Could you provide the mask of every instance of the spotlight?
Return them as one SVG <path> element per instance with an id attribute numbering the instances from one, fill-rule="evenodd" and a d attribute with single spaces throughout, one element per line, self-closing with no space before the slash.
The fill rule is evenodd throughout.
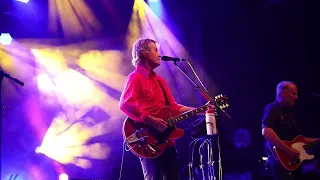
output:
<path id="1" fill-rule="evenodd" d="M 5 45 L 10 45 L 12 41 L 12 38 L 10 34 L 8 33 L 1 33 L 0 38 L 0 44 Z"/>
<path id="2" fill-rule="evenodd" d="M 28 3 L 30 1 L 28 0 L 15 0 L 23 3 Z"/>
<path id="3" fill-rule="evenodd" d="M 64 173 L 59 175 L 59 180 L 68 180 L 69 178 L 67 174 Z"/>
<path id="4" fill-rule="evenodd" d="M 154 2 L 152 3 L 159 2 L 159 0 L 148 0 L 149 3 L 151 3 Z"/>
<path id="5" fill-rule="evenodd" d="M 40 147 L 37 147 L 35 150 L 35 153 L 39 154 L 40 152 L 41 154 Z"/>

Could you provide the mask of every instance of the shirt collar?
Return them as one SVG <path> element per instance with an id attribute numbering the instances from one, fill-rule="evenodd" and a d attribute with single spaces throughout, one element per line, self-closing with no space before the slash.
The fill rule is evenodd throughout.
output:
<path id="1" fill-rule="evenodd" d="M 153 70 L 149 71 L 145 68 L 142 66 L 138 66 L 136 67 L 136 71 L 137 71 L 143 75 L 147 77 L 152 77 L 156 76 L 156 74 Z"/>
<path id="2" fill-rule="evenodd" d="M 286 111 L 290 111 L 294 108 L 290 106 L 285 106 L 280 102 L 276 100 L 275 102 L 282 110 L 288 112 Z"/>

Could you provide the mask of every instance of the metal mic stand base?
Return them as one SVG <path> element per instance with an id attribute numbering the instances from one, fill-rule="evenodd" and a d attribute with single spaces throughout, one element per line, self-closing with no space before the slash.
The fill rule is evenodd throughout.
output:
<path id="1" fill-rule="evenodd" d="M 194 180 L 198 179 L 207 180 L 222 180 L 221 150 L 220 147 L 219 139 L 219 135 L 202 135 L 191 142 L 189 146 L 189 180 Z M 199 157 L 199 159 L 193 157 L 198 153 Z M 197 166 L 198 161 L 199 162 L 199 166 Z M 218 152 L 218 154 L 217 154 L 213 152 Z"/>

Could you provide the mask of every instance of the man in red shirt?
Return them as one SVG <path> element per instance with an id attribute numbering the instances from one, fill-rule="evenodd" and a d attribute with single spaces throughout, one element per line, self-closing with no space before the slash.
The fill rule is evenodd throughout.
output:
<path id="1" fill-rule="evenodd" d="M 172 110 L 181 113 L 194 109 L 195 108 L 181 105 L 176 103 L 168 86 L 165 80 L 156 74 L 153 70 L 160 65 L 160 54 L 157 47 L 156 41 L 149 39 L 138 39 L 135 43 L 132 50 L 132 63 L 136 69 L 128 75 L 125 86 L 120 99 L 120 110 L 124 112 L 129 117 L 135 121 L 145 123 L 161 131 L 165 130 L 167 127 L 167 123 L 162 119 L 151 116 L 158 112 L 163 106 L 166 106 L 166 100 L 165 95 L 166 95 L 168 103 Z M 179 180 L 179 173 L 177 153 L 174 145 L 174 141 L 171 141 L 163 154 L 156 158 L 140 158 L 145 180 L 156 180 L 160 179 L 175 180 Z"/>

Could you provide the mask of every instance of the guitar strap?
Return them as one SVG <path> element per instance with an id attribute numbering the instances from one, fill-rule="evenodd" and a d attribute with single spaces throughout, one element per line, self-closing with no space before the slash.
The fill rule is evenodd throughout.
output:
<path id="1" fill-rule="evenodd" d="M 158 83 L 160 86 L 162 90 L 165 100 L 165 104 L 166 106 L 170 106 L 166 93 L 164 88 L 160 80 L 158 79 L 157 78 Z"/>

